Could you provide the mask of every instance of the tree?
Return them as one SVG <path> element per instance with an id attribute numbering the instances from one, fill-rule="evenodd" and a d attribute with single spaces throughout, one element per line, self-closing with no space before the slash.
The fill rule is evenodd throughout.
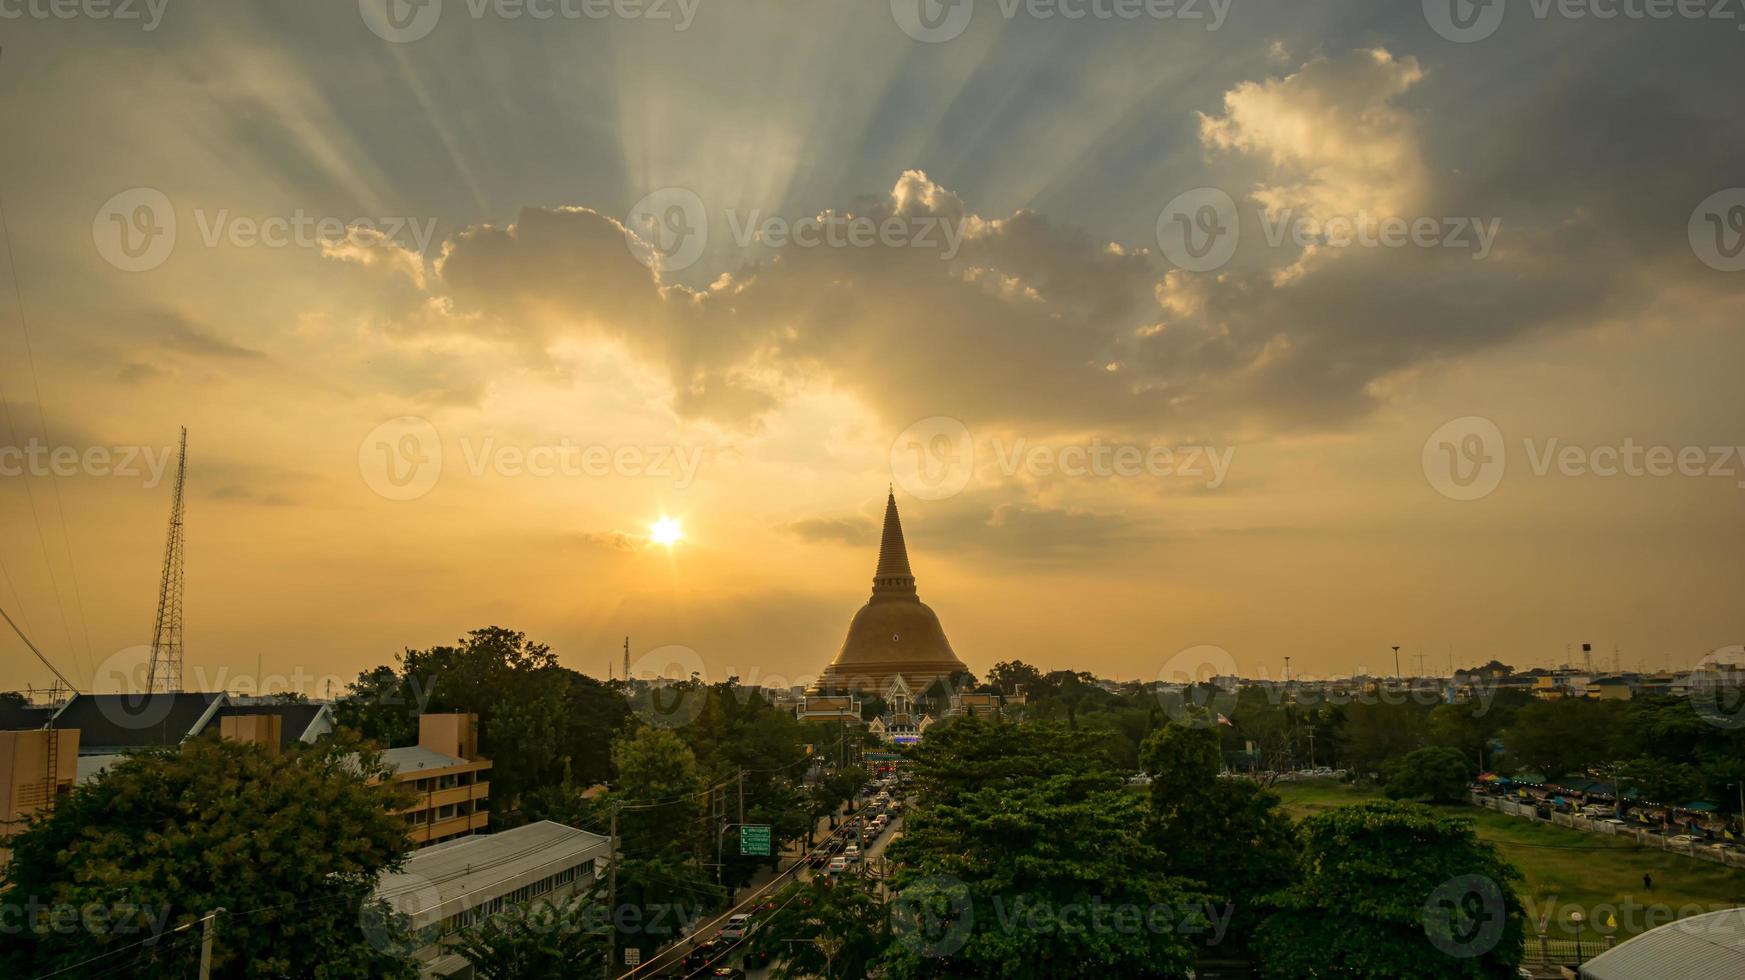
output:
<path id="1" fill-rule="evenodd" d="M 1427 710 L 1418 704 L 1357 701 L 1343 707 L 1340 740 L 1349 766 L 1363 776 L 1374 778 L 1381 775 L 1390 761 L 1401 757 L 1423 745 L 1427 726 Z"/>
<path id="2" fill-rule="evenodd" d="M 381 665 L 360 674 L 347 688 L 345 695 L 334 702 L 333 709 L 337 723 L 384 747 L 411 744 L 417 740 L 418 720 L 424 701 L 393 666 Z"/>
<path id="3" fill-rule="evenodd" d="M 1517 767 L 1540 772 L 1552 780 L 1568 775 L 1577 774 L 1608 759 L 1608 732 L 1612 730 L 1613 710 L 1606 705 L 1622 706 L 1624 702 L 1559 699 L 1536 702 L 1521 709 L 1504 735 L 1504 745 L 1510 759 Z"/>
<path id="4" fill-rule="evenodd" d="M 620 802 L 637 807 L 621 820 L 621 845 L 625 856 L 633 858 L 698 857 L 704 843 L 697 834 L 702 788 L 694 753 L 673 731 L 664 728 L 644 727 L 616 739 L 613 744 L 613 759 L 619 774 L 616 790 L 606 803 Z"/>
<path id="5" fill-rule="evenodd" d="M 5 873 L 4 902 L 9 906 L 75 910 L 85 928 L 66 931 L 39 920 L 23 933 L 0 934 L 0 972 L 13 976 L 39 975 L 115 950 L 100 966 L 135 976 L 192 976 L 200 947 L 181 936 L 198 936 L 198 928 L 123 952 L 121 948 L 160 929 L 191 927 L 213 909 L 224 908 L 213 952 L 215 977 L 397 978 L 417 975 L 399 954 L 408 946 L 398 925 L 371 896 L 379 874 L 398 868 L 409 845 L 405 820 L 395 812 L 410 802 L 392 783 L 374 752 L 343 735 L 277 756 L 256 745 L 206 736 L 174 750 L 153 750 L 126 757 L 95 781 L 78 786 L 45 818 L 38 818 L 12 842 L 13 857 Z"/>
<path id="6" fill-rule="evenodd" d="M 1130 977 L 1185 976 L 1193 961 L 1191 931 L 1205 926 L 1205 898 L 1165 872 L 1161 855 L 1144 840 L 1145 803 L 1127 789 L 1108 758 L 1096 750 L 1097 737 L 1051 724 L 1001 725 L 966 719 L 930 735 L 913 753 L 920 796 L 905 820 L 905 837 L 892 844 L 895 938 L 885 960 L 890 977 L 1054 977 L 1069 971 Z M 1126 914 L 1148 923 L 1168 915 L 1170 928 L 1119 927 Z"/>
<path id="7" fill-rule="evenodd" d="M 478 980 L 541 980 L 562 976 L 592 976 L 602 971 L 605 964 L 607 923 L 602 911 L 600 894 L 578 894 L 556 903 L 541 901 L 511 905 L 448 940 L 448 949 L 466 958 L 472 964 Z"/>
<path id="8" fill-rule="evenodd" d="M 1303 848 L 1301 881 L 1268 898 L 1272 910 L 1252 940 L 1264 976 L 1278 978 L 1390 978 L 1427 975 L 1462 978 L 1513 978 L 1522 956 L 1525 915 L 1511 885 L 1520 874 L 1474 834 L 1471 821 L 1445 817 L 1419 804 L 1371 801 L 1309 816 L 1300 825 Z"/>
<path id="9" fill-rule="evenodd" d="M 1221 753 L 1215 730 L 1172 725 L 1160 729 L 1147 738 L 1141 751 L 1141 763 L 1151 778 L 1147 839 L 1162 855 L 1167 872 L 1196 882 L 1233 907 L 1232 932 L 1240 943 L 1257 923 L 1259 898 L 1287 885 L 1294 879 L 1297 843 L 1293 827 L 1279 806 L 1279 796 L 1246 779 L 1220 779 Z"/>
<path id="10" fill-rule="evenodd" d="M 776 908 L 761 919 L 749 939 L 749 950 L 774 957 L 776 980 L 798 980 L 811 977 L 864 977 L 886 951 L 890 941 L 891 914 L 867 878 L 848 873 L 833 885 L 822 875 L 809 882 L 789 885 L 775 897 Z"/>
<path id="11" fill-rule="evenodd" d="M 988 679 L 1002 694 L 1011 695 L 1023 692 L 1037 692 L 1044 683 L 1042 673 L 1034 667 L 1022 661 L 1004 661 L 993 665 L 988 674 Z"/>
<path id="12" fill-rule="evenodd" d="M 1433 803 L 1457 803 L 1467 800 L 1475 773 L 1472 763 L 1458 751 L 1441 747 L 1427 747 L 1410 753 L 1391 766 L 1384 789 L 1390 799 L 1428 800 Z"/>

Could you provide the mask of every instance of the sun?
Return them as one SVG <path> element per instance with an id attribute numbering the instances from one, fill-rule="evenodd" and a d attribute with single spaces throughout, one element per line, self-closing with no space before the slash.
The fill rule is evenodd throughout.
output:
<path id="1" fill-rule="evenodd" d="M 650 538 L 655 543 L 671 547 L 683 539 L 683 532 L 679 520 L 663 516 L 651 526 Z"/>

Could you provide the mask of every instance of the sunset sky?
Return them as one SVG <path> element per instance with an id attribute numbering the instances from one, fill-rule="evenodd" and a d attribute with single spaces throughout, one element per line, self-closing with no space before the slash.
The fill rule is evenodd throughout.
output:
<path id="1" fill-rule="evenodd" d="M 1521 4 L 1486 38 L 1449 41 L 1415 2 L 1242 3 L 1195 4 L 1206 16 L 1061 19 L 980 2 L 954 37 L 930 37 L 899 1 L 672 0 L 635 17 L 514 17 L 520 7 L 436 0 L 436 21 L 381 20 L 380 1 L 169 3 L 155 27 L 113 20 L 0 19 L 0 183 L 15 273 L 0 265 L 0 447 L 142 447 L 157 460 L 188 426 L 187 686 L 240 686 L 263 674 L 341 677 L 488 624 L 511 626 L 551 645 L 566 665 L 603 677 L 627 633 L 637 656 L 668 645 L 694 650 L 710 679 L 805 683 L 829 661 L 870 585 L 886 488 L 894 483 L 920 593 L 975 672 L 1006 658 L 1148 680 L 1180 649 L 1221 646 L 1247 674 L 1385 672 L 1399 643 L 1407 664 L 1555 663 L 1587 641 L 1604 664 L 1684 664 L 1744 638 L 1745 420 L 1745 272 L 1728 252 L 1745 228 L 1745 176 L 1745 21 L 1541 19 Z M 171 481 L 80 467 L 0 475 L 0 602 L 75 681 L 109 691 L 151 638 Z M 803 245 L 752 235 L 829 213 L 899 230 L 894 241 Z M 1332 244 L 1316 238 L 1343 220 L 1430 224 L 1429 244 Z M 1704 462 L 1658 475 L 1591 472 L 1632 447 Z M 0 689 L 51 679 L 10 632 L 0 634 Z M 1234 219 L 1228 261 L 1186 253 L 1174 233 Z M 1489 493 L 1464 470 L 1501 450 L 1507 462 Z M 278 245 L 259 242 L 253 225 L 277 217 L 290 229 Z M 653 540 L 664 516 L 683 537 Z"/>

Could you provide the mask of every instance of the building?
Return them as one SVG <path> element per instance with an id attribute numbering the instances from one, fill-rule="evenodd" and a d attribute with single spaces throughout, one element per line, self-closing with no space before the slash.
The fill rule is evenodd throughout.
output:
<path id="1" fill-rule="evenodd" d="M 853 694 L 843 695 L 808 695 L 800 698 L 794 709 L 797 718 L 801 723 L 818 722 L 848 722 L 858 725 L 862 723 L 862 707 L 860 699 Z"/>
<path id="2" fill-rule="evenodd" d="M 422 977 L 472 978 L 473 966 L 460 955 L 447 952 L 444 941 L 450 935 L 508 907 L 537 901 L 554 902 L 587 888 L 613 858 L 614 848 L 611 838 L 544 820 L 503 832 L 455 839 L 433 845 L 411 854 L 400 871 L 382 876 L 374 894 L 406 918 L 419 946 L 412 955 L 419 963 Z"/>
<path id="3" fill-rule="evenodd" d="M 1647 931 L 1599 954 L 1579 967 L 1581 980 L 1662 980 L 1667 977 L 1682 980 L 1732 980 L 1745 975 L 1745 908 L 1735 908 L 1688 917 Z"/>
<path id="4" fill-rule="evenodd" d="M 886 691 L 894 678 L 901 676 L 911 690 L 925 692 L 936 682 L 968 669 L 953 651 L 935 612 L 919 600 L 893 493 L 888 496 L 880 548 L 870 599 L 853 617 L 841 648 L 814 686 L 814 694 Z"/>
<path id="5" fill-rule="evenodd" d="M 483 831 L 488 823 L 489 773 L 492 763 L 478 754 L 478 717 L 470 714 L 422 714 L 419 719 L 419 744 L 383 750 L 382 763 L 394 770 L 396 782 L 414 793 L 415 802 L 402 811 L 410 823 L 409 835 L 419 848 Z"/>
<path id="6" fill-rule="evenodd" d="M 70 791 L 76 780 L 80 732 L 75 729 L 38 729 L 0 732 L 0 844 L 22 831 L 31 817 L 46 810 L 52 811 L 58 800 Z M 0 846 L 0 869 L 9 862 L 10 850 Z"/>

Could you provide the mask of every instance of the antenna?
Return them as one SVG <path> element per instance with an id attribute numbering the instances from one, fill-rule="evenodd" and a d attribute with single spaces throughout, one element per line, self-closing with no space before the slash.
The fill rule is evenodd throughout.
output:
<path id="1" fill-rule="evenodd" d="M 624 640 L 623 649 L 623 678 L 627 683 L 630 679 L 631 664 L 630 657 L 630 639 L 627 635 Z"/>
<path id="2" fill-rule="evenodd" d="M 185 426 L 181 428 L 171 512 L 168 528 L 146 693 L 155 693 L 159 691 L 178 693 L 182 690 L 183 644 L 182 600 L 184 587 L 183 558 L 184 495 L 187 431 Z"/>

